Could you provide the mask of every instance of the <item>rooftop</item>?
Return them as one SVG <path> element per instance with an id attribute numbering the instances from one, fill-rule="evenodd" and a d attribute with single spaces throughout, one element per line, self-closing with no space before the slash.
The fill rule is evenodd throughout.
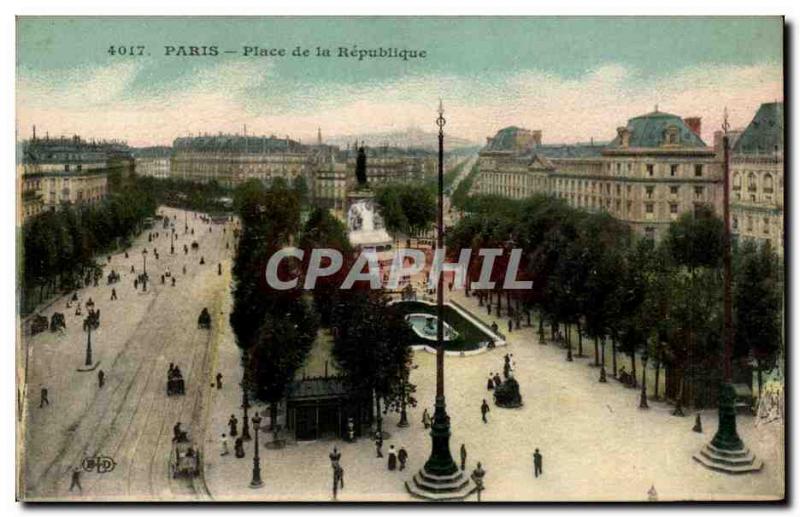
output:
<path id="1" fill-rule="evenodd" d="M 623 145 L 622 135 L 618 133 L 616 137 L 608 145 L 609 150 L 628 147 L 633 148 L 661 148 L 667 144 L 667 135 L 670 130 L 675 131 L 676 140 L 668 145 L 683 148 L 703 148 L 707 147 L 703 141 L 686 123 L 682 118 L 676 115 L 656 110 L 646 114 L 629 119 L 626 127 L 629 139 L 627 145 Z"/>
<path id="2" fill-rule="evenodd" d="M 784 145 L 784 111 L 782 102 L 765 103 L 760 106 L 753 119 L 735 143 L 733 149 L 734 154 L 768 154 L 776 152 L 782 153 Z"/>

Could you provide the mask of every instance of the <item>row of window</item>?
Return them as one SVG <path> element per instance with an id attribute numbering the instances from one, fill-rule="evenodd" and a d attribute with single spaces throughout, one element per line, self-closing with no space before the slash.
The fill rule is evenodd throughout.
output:
<path id="1" fill-rule="evenodd" d="M 664 168 L 658 167 L 652 163 L 645 163 L 644 172 L 648 177 L 655 177 L 657 169 L 665 175 L 672 177 L 679 177 L 681 174 L 681 169 L 690 165 L 693 171 L 694 177 L 702 177 L 704 173 L 704 164 L 683 164 L 685 165 L 675 163 L 669 164 L 664 164 Z M 628 174 L 633 172 L 633 162 L 617 162 L 613 165 L 617 176 L 623 174 L 623 171 Z M 607 163 L 607 171 L 612 171 L 612 163 Z"/>

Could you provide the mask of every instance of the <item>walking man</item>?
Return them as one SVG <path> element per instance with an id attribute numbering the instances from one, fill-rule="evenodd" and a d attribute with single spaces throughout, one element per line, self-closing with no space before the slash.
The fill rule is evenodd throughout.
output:
<path id="1" fill-rule="evenodd" d="M 117 300 L 117 294 L 115 288 L 112 288 L 111 298 L 112 302 L 113 300 Z"/>
<path id="2" fill-rule="evenodd" d="M 487 414 L 490 410 L 489 406 L 485 399 L 484 398 L 481 407 L 481 411 L 483 423 L 488 423 L 487 416 Z"/>
<path id="3" fill-rule="evenodd" d="M 71 481 L 69 489 L 71 493 L 76 486 L 82 494 L 82 488 L 80 482 L 80 478 L 81 472 L 78 467 L 74 467 L 71 474 Z"/>
<path id="4" fill-rule="evenodd" d="M 461 470 L 465 470 L 466 463 L 467 457 L 467 453 L 466 449 L 465 444 L 462 443 L 460 449 L 460 456 L 461 464 L 460 466 Z"/>
<path id="5" fill-rule="evenodd" d="M 219 389 L 217 390 L 222 389 L 222 378 L 223 376 L 219 371 L 216 375 L 216 388 Z"/>
<path id="6" fill-rule="evenodd" d="M 382 450 L 383 440 L 382 436 L 380 432 L 376 432 L 375 438 L 376 452 L 376 457 L 381 458 L 383 458 Z"/>
<path id="7" fill-rule="evenodd" d="M 103 388 L 105 380 L 105 374 L 103 370 L 99 370 L 98 373 L 98 384 L 99 388 Z"/>
<path id="8" fill-rule="evenodd" d="M 48 394 L 48 390 L 46 387 L 42 387 L 40 393 L 40 408 L 42 408 L 45 404 L 49 406 Z"/>
<path id="9" fill-rule="evenodd" d="M 533 455 L 534 469 L 534 474 L 537 479 L 539 475 L 542 475 L 542 455 L 537 447 Z"/>
<path id="10" fill-rule="evenodd" d="M 408 454 L 404 447 L 401 447 L 398 453 L 398 457 L 399 463 L 400 465 L 399 470 L 404 470 L 408 458 Z"/>
<path id="11" fill-rule="evenodd" d="M 422 418 L 422 422 L 424 426 L 425 429 L 429 429 L 431 425 L 431 419 L 427 408 L 425 408 L 423 412 Z"/>

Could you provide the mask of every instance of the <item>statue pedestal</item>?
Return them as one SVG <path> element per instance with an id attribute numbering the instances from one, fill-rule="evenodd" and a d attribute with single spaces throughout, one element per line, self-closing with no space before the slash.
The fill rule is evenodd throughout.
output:
<path id="1" fill-rule="evenodd" d="M 408 491 L 412 496 L 430 501 L 446 502 L 457 501 L 461 501 L 477 490 L 477 486 L 468 476 L 465 471 L 458 470 L 454 473 L 446 476 L 441 476 L 428 473 L 424 467 L 414 475 L 411 480 L 404 483 Z"/>

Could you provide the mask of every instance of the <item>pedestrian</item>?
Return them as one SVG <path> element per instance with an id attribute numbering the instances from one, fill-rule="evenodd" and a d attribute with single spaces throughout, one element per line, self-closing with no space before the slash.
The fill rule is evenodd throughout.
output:
<path id="1" fill-rule="evenodd" d="M 176 285 L 176 278 L 174 277 L 171 278 L 171 283 L 173 287 Z"/>
<path id="2" fill-rule="evenodd" d="M 483 423 L 488 423 L 487 416 L 487 414 L 490 410 L 489 406 L 485 399 L 484 398 L 481 407 L 481 411 Z"/>
<path id="3" fill-rule="evenodd" d="M 427 408 L 424 408 L 423 414 L 422 417 L 422 422 L 424 426 L 425 429 L 429 429 L 431 425 L 431 419 Z"/>
<path id="4" fill-rule="evenodd" d="M 230 433 L 229 433 L 231 437 L 236 437 L 238 433 L 237 432 L 237 427 L 238 421 L 235 415 L 231 414 L 228 423 L 230 429 Z"/>
<path id="5" fill-rule="evenodd" d="M 134 287 L 136 291 L 138 288 L 138 279 L 134 279 Z"/>
<path id="6" fill-rule="evenodd" d="M 131 265 L 130 269 L 130 273 L 135 273 L 135 270 L 134 265 Z"/>
<path id="7" fill-rule="evenodd" d="M 105 380 L 105 374 L 103 370 L 99 370 L 98 373 L 98 384 L 99 388 L 103 388 Z"/>
<path id="8" fill-rule="evenodd" d="M 163 274 L 161 276 L 161 280 L 163 286 L 165 283 L 165 275 Z"/>
<path id="9" fill-rule="evenodd" d="M 221 436 L 221 456 L 225 456 L 229 455 L 228 440 L 226 434 L 223 433 Z"/>
<path id="10" fill-rule="evenodd" d="M 534 469 L 534 474 L 537 479 L 539 475 L 542 475 L 542 455 L 537 447 L 533 455 Z"/>
<path id="11" fill-rule="evenodd" d="M 185 276 L 186 273 L 186 267 L 187 266 L 183 265 L 182 271 Z"/>
<path id="12" fill-rule="evenodd" d="M 508 321 L 508 332 L 511 333 L 513 332 L 513 322 L 510 318 Z"/>
<path id="13" fill-rule="evenodd" d="M 69 490 L 71 493 L 76 486 L 82 494 L 82 489 L 80 481 L 81 470 L 77 467 L 74 467 L 71 474 L 71 481 Z"/>
<path id="14" fill-rule="evenodd" d="M 50 403 L 48 397 L 48 390 L 46 387 L 42 387 L 40 393 L 40 408 L 42 408 L 45 404 L 49 406 Z"/>
<path id="15" fill-rule="evenodd" d="M 502 379 L 501 379 L 499 374 L 495 372 L 494 377 L 494 382 L 495 388 L 499 387 L 502 383 Z"/>
<path id="16" fill-rule="evenodd" d="M 329 455 L 329 458 L 331 462 L 332 469 L 336 470 L 339 465 L 339 462 L 341 458 L 341 454 L 335 446 L 333 450 Z"/>
<path id="17" fill-rule="evenodd" d="M 401 447 L 398 453 L 398 458 L 400 466 L 399 469 L 401 471 L 405 469 L 406 463 L 408 458 L 408 454 L 405 448 Z"/>
<path id="18" fill-rule="evenodd" d="M 388 470 L 392 471 L 396 470 L 397 464 L 397 454 L 394 445 L 390 445 L 388 453 L 388 463 L 387 461 Z"/>
<path id="19" fill-rule="evenodd" d="M 222 380 L 223 376 L 219 371 L 216 375 L 216 388 L 219 389 L 217 390 L 222 389 Z"/>
<path id="20" fill-rule="evenodd" d="M 204 265 L 205 263 L 204 258 L 205 257 L 201 256 L 200 263 L 200 265 Z"/>
<path id="21" fill-rule="evenodd" d="M 221 275 L 222 274 L 222 270 L 221 263 L 218 263 L 218 275 Z"/>
<path id="22" fill-rule="evenodd" d="M 493 377 L 491 373 L 490 374 L 487 383 L 487 390 L 491 391 L 494 390 L 494 386 Z"/>
<path id="23" fill-rule="evenodd" d="M 111 300 L 117 300 L 117 294 L 115 288 L 112 288 L 111 296 Z"/>
<path id="24" fill-rule="evenodd" d="M 376 456 L 376 457 L 381 458 L 383 457 L 382 450 L 383 440 L 382 436 L 380 432 L 377 432 L 375 436 Z"/>
<path id="25" fill-rule="evenodd" d="M 124 254 L 124 258 L 127 258 L 125 259 L 129 258 L 129 257 L 127 250 Z"/>
<path id="26" fill-rule="evenodd" d="M 460 449 L 460 456 L 461 464 L 460 466 L 461 470 L 465 470 L 466 463 L 467 457 L 467 453 L 466 449 L 465 444 L 462 443 Z"/>
<path id="27" fill-rule="evenodd" d="M 235 457 L 240 459 L 245 457 L 245 454 L 243 444 L 243 440 L 241 437 L 237 437 L 235 441 Z"/>
<path id="28" fill-rule="evenodd" d="M 510 364 L 507 360 L 504 364 L 503 369 L 503 375 L 505 379 L 508 379 L 510 375 L 511 367 L 510 369 Z"/>

